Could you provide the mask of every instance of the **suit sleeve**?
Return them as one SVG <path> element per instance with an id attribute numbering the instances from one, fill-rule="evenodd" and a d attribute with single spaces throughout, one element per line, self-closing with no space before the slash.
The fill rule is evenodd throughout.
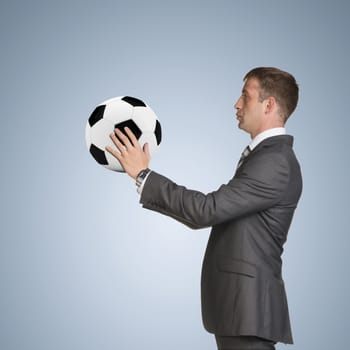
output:
<path id="1" fill-rule="evenodd" d="M 233 177 L 227 184 L 220 186 L 217 190 L 207 194 L 201 192 L 188 189 L 155 172 L 151 172 L 143 189 L 140 201 L 144 208 L 150 209 L 171 217 L 193 229 L 199 229 L 215 225 L 250 214 L 262 211 L 273 206 L 281 200 L 289 181 L 289 166 L 287 160 L 280 154 L 267 154 L 251 162 L 242 165 L 239 174 Z"/>

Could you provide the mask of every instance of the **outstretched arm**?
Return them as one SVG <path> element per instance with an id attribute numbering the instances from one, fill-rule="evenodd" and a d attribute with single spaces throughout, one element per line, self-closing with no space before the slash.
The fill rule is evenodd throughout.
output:
<path id="1" fill-rule="evenodd" d="M 169 179 L 152 171 L 148 178 L 141 195 L 140 201 L 146 209 L 150 209 L 171 217 L 193 229 L 198 229 L 208 227 L 241 217 L 262 211 L 272 207 L 280 201 L 289 180 L 288 171 L 288 165 L 284 162 L 280 162 L 274 157 L 271 159 L 262 158 L 259 162 L 264 163 L 269 167 L 264 174 L 258 174 L 254 166 L 250 168 L 246 167 L 247 171 L 242 171 L 239 176 L 233 177 L 227 184 L 220 186 L 218 190 L 205 194 L 201 192 L 188 189 L 175 183 Z"/>
<path id="2" fill-rule="evenodd" d="M 280 200 L 289 181 L 289 165 L 283 155 L 276 153 L 260 155 L 254 162 L 243 165 L 239 175 L 232 178 L 226 185 L 222 185 L 219 189 L 207 194 L 187 189 L 154 172 L 149 175 L 142 193 L 140 201 L 144 207 L 169 216 L 192 228 L 201 228 L 215 225 L 220 223 L 267 209 L 276 204 Z M 143 149 L 129 128 L 124 129 L 128 137 L 116 129 L 118 138 L 113 135 L 111 137 L 119 152 L 107 146 L 108 151 L 118 159 L 127 173 L 135 179 L 140 171 L 148 167 L 150 157 L 147 144 Z"/>

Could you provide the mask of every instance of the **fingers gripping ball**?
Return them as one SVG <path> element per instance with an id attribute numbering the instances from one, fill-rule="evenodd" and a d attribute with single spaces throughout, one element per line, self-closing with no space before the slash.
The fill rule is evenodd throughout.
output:
<path id="1" fill-rule="evenodd" d="M 124 172 L 123 168 L 117 159 L 107 151 L 105 150 L 106 146 L 115 147 L 109 135 L 115 132 L 116 127 L 124 133 L 124 128 L 127 127 L 133 132 L 142 148 L 146 142 L 148 144 L 151 157 L 155 154 L 161 141 L 161 126 L 157 117 L 153 110 L 141 100 L 134 97 L 125 96 L 112 98 L 103 102 L 97 106 L 91 114 L 87 121 L 85 134 L 87 147 L 90 153 L 97 163 L 108 169 L 119 172 Z"/>

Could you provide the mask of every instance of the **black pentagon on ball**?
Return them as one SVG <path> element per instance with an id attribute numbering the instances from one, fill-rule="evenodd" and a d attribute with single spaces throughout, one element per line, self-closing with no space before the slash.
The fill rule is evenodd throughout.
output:
<path id="1" fill-rule="evenodd" d="M 162 134 L 161 130 L 161 126 L 158 120 L 156 121 L 155 134 L 157 142 L 157 144 L 158 146 L 161 142 Z"/>
<path id="2" fill-rule="evenodd" d="M 90 116 L 88 120 L 90 127 L 91 127 L 96 124 L 99 120 L 103 118 L 104 112 L 106 105 L 101 105 L 95 108 L 95 109 Z"/>
<path id="3" fill-rule="evenodd" d="M 133 97 L 127 96 L 126 96 L 122 98 L 122 100 L 130 104 L 134 107 L 140 106 L 145 107 L 146 107 L 146 104 L 142 101 L 139 99 Z"/>
<path id="4" fill-rule="evenodd" d="M 129 139 L 131 141 L 129 137 L 126 134 L 124 130 L 125 127 L 128 127 L 133 133 L 137 139 L 139 139 L 142 133 L 142 132 L 135 122 L 131 119 L 122 122 L 115 125 L 115 128 L 117 128 L 125 134 Z M 120 142 L 124 145 L 124 144 L 120 138 L 116 135 Z"/>
<path id="5" fill-rule="evenodd" d="M 108 160 L 107 162 L 106 156 L 104 151 L 97 147 L 93 144 L 92 143 L 89 150 L 93 157 L 99 164 L 104 165 L 108 165 Z"/>

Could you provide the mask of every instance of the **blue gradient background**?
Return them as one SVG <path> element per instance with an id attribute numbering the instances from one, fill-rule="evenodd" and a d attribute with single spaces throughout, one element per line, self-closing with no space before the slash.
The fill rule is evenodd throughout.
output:
<path id="1" fill-rule="evenodd" d="M 114 173 L 96 165 L 85 147 L 84 131 L 86 120 L 96 104 L 113 96 L 130 95 L 142 98 L 156 111 L 163 125 L 163 144 L 150 167 L 187 187 L 209 192 L 230 179 L 242 150 L 249 141 L 250 136 L 237 129 L 233 105 L 240 94 L 244 74 L 253 67 L 263 65 L 276 66 L 294 73 L 300 85 L 301 93 L 299 106 L 287 125 L 287 131 L 295 136 L 295 149 L 303 168 L 304 192 L 285 246 L 283 275 L 286 284 L 295 345 L 291 347 L 279 343 L 277 349 L 346 349 L 348 342 L 350 289 L 348 264 L 349 230 L 349 116 L 350 4 L 346 1 L 52 1 L 2 1 L 0 6 L 1 46 L 1 125 L 0 348 L 5 350 L 106 349 L 168 349 L 215 349 L 214 337 L 203 329 L 200 311 L 200 270 L 210 229 L 193 231 L 170 219 L 141 208 L 133 181 L 123 174 Z"/>

